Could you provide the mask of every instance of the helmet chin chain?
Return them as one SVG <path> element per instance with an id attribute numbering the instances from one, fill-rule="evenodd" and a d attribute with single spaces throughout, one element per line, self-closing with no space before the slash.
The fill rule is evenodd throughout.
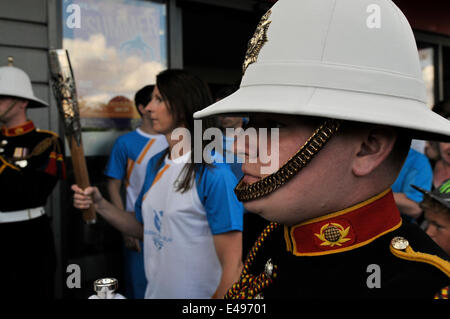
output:
<path id="1" fill-rule="evenodd" d="M 275 172 L 254 183 L 250 184 L 244 183 L 242 178 L 234 190 L 239 201 L 249 201 L 263 197 L 273 192 L 289 181 L 293 177 L 303 168 L 308 164 L 311 160 L 323 147 L 338 130 L 342 121 L 333 119 L 327 119 L 319 127 L 298 151 L 282 166 Z"/>
<path id="2" fill-rule="evenodd" d="M 7 114 L 11 111 L 16 104 L 17 102 L 17 100 L 14 100 L 8 108 L 9 109 L 7 109 L 1 114 L 0 115 L 0 120 Z"/>

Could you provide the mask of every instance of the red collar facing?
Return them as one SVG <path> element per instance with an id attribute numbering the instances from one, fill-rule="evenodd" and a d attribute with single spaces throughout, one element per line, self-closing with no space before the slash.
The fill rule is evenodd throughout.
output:
<path id="1" fill-rule="evenodd" d="M 400 227 L 402 223 L 400 215 L 395 203 L 391 189 L 388 189 L 382 193 L 363 202 L 349 208 L 327 215 L 316 218 L 291 227 L 285 226 L 284 230 L 287 247 L 287 250 L 298 256 L 313 256 L 331 254 L 351 250 L 365 245 L 371 242 L 377 238 Z"/>
<path id="2" fill-rule="evenodd" d="M 3 127 L 1 129 L 1 133 L 5 136 L 11 137 L 12 136 L 17 136 L 25 134 L 35 129 L 35 127 L 32 121 L 29 121 L 17 126 L 9 128 Z"/>

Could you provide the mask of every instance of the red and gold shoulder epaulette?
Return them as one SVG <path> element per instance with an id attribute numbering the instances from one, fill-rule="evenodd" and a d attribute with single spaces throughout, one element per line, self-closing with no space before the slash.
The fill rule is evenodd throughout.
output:
<path id="1" fill-rule="evenodd" d="M 37 129 L 35 130 L 40 133 L 45 133 L 50 134 L 56 137 L 60 137 L 59 136 L 58 134 L 54 132 L 49 130 Z"/>

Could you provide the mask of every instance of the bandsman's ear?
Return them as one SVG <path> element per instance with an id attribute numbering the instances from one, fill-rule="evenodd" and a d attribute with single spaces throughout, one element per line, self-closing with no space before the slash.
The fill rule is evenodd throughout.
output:
<path id="1" fill-rule="evenodd" d="M 395 130 L 387 127 L 373 127 L 366 130 L 362 137 L 357 154 L 352 166 L 353 173 L 357 176 L 365 176 L 370 174 L 386 160 L 394 147 L 397 136 Z"/>
<path id="2" fill-rule="evenodd" d="M 146 106 L 141 104 L 139 104 L 138 107 L 139 112 L 141 116 L 146 112 L 145 109 Z"/>

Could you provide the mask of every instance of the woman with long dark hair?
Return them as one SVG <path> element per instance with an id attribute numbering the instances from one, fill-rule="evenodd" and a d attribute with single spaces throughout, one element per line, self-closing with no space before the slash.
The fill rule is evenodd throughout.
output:
<path id="1" fill-rule="evenodd" d="M 81 209 L 94 205 L 98 213 L 115 227 L 126 234 L 144 239 L 144 259 L 146 275 L 148 282 L 145 298 L 197 298 L 222 297 L 238 278 L 242 267 L 242 220 L 243 208 L 233 193 L 237 180 L 227 164 L 217 163 L 208 164 L 202 156 L 196 159 L 194 147 L 202 147 L 199 153 L 203 155 L 203 140 L 194 140 L 194 126 L 193 113 L 211 104 L 212 100 L 208 87 L 202 80 L 182 70 L 165 70 L 158 75 L 150 103 L 146 107 L 146 111 L 151 112 L 153 128 L 159 133 L 166 136 L 169 147 L 149 160 L 144 186 L 135 204 L 136 215 L 132 215 L 118 209 L 105 200 L 97 188 L 92 187 L 82 190 L 74 184 L 74 207 Z M 211 119 L 201 122 L 203 131 L 215 124 Z"/>

